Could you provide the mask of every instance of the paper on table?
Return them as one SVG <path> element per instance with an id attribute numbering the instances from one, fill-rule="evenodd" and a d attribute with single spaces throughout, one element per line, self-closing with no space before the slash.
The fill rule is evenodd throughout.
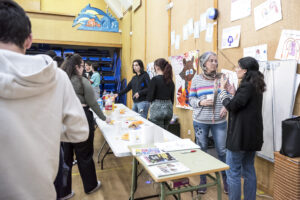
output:
<path id="1" fill-rule="evenodd" d="M 155 146 L 162 150 L 163 151 L 167 152 L 172 151 L 184 150 L 191 149 L 199 149 L 200 147 L 189 139 L 190 138 L 185 138 L 187 139 L 183 139 L 172 141 L 160 143 L 155 143 Z"/>
<path id="2" fill-rule="evenodd" d="M 185 172 L 190 171 L 190 169 L 180 162 L 174 162 L 170 163 L 153 166 L 150 166 L 149 169 L 154 175 L 154 176 L 159 177 L 164 176 L 181 173 Z"/>

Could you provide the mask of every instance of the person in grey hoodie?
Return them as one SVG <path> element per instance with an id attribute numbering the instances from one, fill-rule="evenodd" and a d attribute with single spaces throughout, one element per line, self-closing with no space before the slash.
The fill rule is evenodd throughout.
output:
<path id="1" fill-rule="evenodd" d="M 26 49 L 30 48 L 32 42 L 31 25 L 29 18 L 18 4 L 10 0 L 0 0 L 0 114 L 0 173 L 0 199 L 20 199 L 24 200 L 41 199 L 53 200 L 57 198 L 53 182 L 56 176 L 58 168 L 60 141 L 69 142 L 79 142 L 87 140 L 89 129 L 85 114 L 80 102 L 75 93 L 67 74 L 57 67 L 56 63 L 49 56 L 45 55 L 29 56 L 25 55 Z"/>

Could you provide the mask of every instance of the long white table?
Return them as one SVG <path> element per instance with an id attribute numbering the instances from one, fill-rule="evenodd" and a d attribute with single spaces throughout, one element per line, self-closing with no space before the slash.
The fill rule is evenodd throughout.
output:
<path id="1" fill-rule="evenodd" d="M 108 124 L 100 119 L 95 115 L 96 122 L 106 141 L 111 149 L 113 153 L 116 157 L 124 157 L 132 155 L 127 146 L 141 144 L 141 131 L 137 130 L 130 129 L 128 127 L 132 121 L 128 120 L 130 118 L 137 120 L 145 122 L 140 127 L 147 126 L 155 126 L 156 130 L 163 134 L 163 141 L 159 142 L 179 140 L 182 139 L 173 134 L 143 118 L 137 113 L 133 111 L 124 105 L 122 104 L 115 104 L 116 108 L 108 113 L 104 112 L 106 116 L 110 117 L 114 122 L 114 124 Z M 139 139 L 134 143 L 127 141 L 121 139 L 123 134 L 133 132 L 131 131 L 136 131 Z M 125 113 L 120 115 L 120 109 L 124 109 Z M 121 123 L 121 128 L 120 126 Z"/>

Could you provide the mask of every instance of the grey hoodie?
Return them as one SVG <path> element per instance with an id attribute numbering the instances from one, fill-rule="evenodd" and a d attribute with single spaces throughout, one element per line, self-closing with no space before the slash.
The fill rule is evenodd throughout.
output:
<path id="1" fill-rule="evenodd" d="M 57 173 L 58 168 L 59 150 L 60 141 L 71 142 L 78 142 L 85 141 L 88 136 L 88 124 L 82 107 L 66 74 L 57 67 L 56 63 L 49 57 L 45 55 L 30 56 L 0 49 L 0 199 L 20 199 L 27 200 L 38 199 L 56 199 L 56 195 L 53 183 Z"/>

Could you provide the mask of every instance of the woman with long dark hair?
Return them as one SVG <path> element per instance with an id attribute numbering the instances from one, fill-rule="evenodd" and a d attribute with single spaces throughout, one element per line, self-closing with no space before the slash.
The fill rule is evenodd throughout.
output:
<path id="1" fill-rule="evenodd" d="M 150 80 L 148 73 L 144 71 L 144 65 L 142 61 L 143 60 L 137 59 L 133 61 L 132 66 L 133 72 L 135 75 L 128 84 L 126 88 L 119 92 L 119 94 L 116 94 L 116 97 L 124 94 L 132 90 L 132 98 L 134 103 L 133 106 L 132 110 L 133 110 L 141 115 L 142 117 L 147 119 L 148 112 L 149 108 L 149 103 L 146 99 L 148 91 Z"/>
<path id="2" fill-rule="evenodd" d="M 150 109 L 150 113 L 149 120 L 165 129 L 167 129 L 171 119 L 173 115 L 174 93 L 175 87 L 172 77 L 173 76 L 172 67 L 164 58 L 160 58 L 154 61 L 154 68 L 157 75 L 151 79 L 150 84 L 149 90 L 147 98 L 150 103 L 151 101 Z"/>
<path id="3" fill-rule="evenodd" d="M 229 119 L 226 144 L 227 150 L 226 163 L 231 167 L 227 172 L 227 179 L 229 187 L 229 199 L 234 200 L 241 199 L 241 177 L 244 177 L 244 199 L 251 200 L 256 200 L 256 175 L 254 165 L 254 160 L 256 151 L 260 151 L 263 143 L 263 130 L 262 109 L 263 93 L 266 87 L 263 74 L 259 70 L 259 64 L 253 57 L 246 57 L 240 59 L 236 68 L 236 72 L 239 79 L 241 79 L 240 85 L 237 90 L 234 97 L 231 99 L 228 95 L 225 86 L 227 81 L 225 77 L 221 77 L 221 84 L 220 89 L 222 90 L 220 96 L 222 103 L 229 112 Z"/>
<path id="4" fill-rule="evenodd" d="M 89 194 L 95 191 L 100 188 L 101 182 L 96 180 L 97 179 L 93 157 L 94 148 L 93 150 L 94 130 L 95 130 L 94 125 L 93 114 L 90 110 L 90 108 L 97 114 L 100 119 L 109 123 L 110 119 L 105 116 L 100 109 L 96 101 L 93 89 L 90 83 L 86 78 L 82 77 L 82 73 L 84 68 L 84 63 L 80 55 L 76 54 L 72 55 L 67 55 L 67 56 L 63 64 L 62 63 L 62 68 L 67 74 L 70 79 L 76 94 L 80 101 L 83 107 L 88 121 L 89 127 L 89 136 L 87 141 L 79 143 L 64 143 L 64 154 L 66 163 L 70 169 L 68 173 L 67 186 L 64 190 L 64 197 L 74 193 L 71 189 L 72 182 L 71 181 L 71 176 L 72 166 L 74 151 L 77 159 L 78 164 L 78 168 L 81 176 L 85 192 Z"/>

